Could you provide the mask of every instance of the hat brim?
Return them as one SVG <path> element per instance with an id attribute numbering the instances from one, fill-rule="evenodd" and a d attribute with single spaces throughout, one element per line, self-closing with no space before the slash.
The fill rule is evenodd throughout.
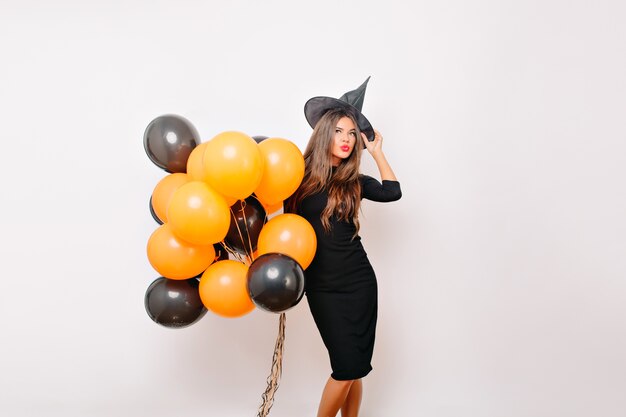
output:
<path id="1" fill-rule="evenodd" d="M 365 134 L 369 142 L 374 141 L 374 130 L 371 124 L 363 114 L 355 107 L 341 100 L 331 97 L 319 96 L 309 99 L 305 104 L 304 109 L 305 117 L 312 128 L 314 128 L 323 115 L 328 111 L 332 109 L 343 109 L 352 114 L 357 122 L 360 131 Z"/>

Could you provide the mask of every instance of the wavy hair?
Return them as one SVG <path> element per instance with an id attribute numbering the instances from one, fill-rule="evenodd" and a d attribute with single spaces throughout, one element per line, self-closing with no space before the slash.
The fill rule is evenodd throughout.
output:
<path id="1" fill-rule="evenodd" d="M 339 221 L 352 221 L 356 227 L 355 237 L 358 233 L 359 229 L 358 213 L 361 201 L 361 187 L 359 179 L 359 169 L 362 150 L 361 141 L 361 134 L 354 116 L 348 111 L 344 109 L 333 109 L 326 112 L 317 123 L 312 134 L 304 153 L 305 167 L 304 177 L 298 189 L 288 201 L 285 208 L 287 212 L 295 212 L 304 198 L 317 193 L 325 189 L 328 193 L 327 205 L 321 214 L 321 221 L 325 231 L 329 233 L 331 229 L 331 218 L 334 214 Z M 356 129 L 356 142 L 349 157 L 341 161 L 337 167 L 332 167 L 332 151 L 336 126 L 339 120 L 345 116 L 351 119 Z"/>

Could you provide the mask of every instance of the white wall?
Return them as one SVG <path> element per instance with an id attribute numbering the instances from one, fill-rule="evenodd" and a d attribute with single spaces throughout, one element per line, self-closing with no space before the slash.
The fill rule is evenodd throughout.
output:
<path id="1" fill-rule="evenodd" d="M 626 48 L 626 7 L 622 1 L 315 1 L 88 1 L 0 1 L 1 285 L 0 414 L 10 416 L 254 416 L 268 375 L 278 316 L 258 311 L 235 321 L 208 315 L 188 329 L 170 330 L 150 322 L 143 307 L 144 290 L 157 275 L 146 260 L 145 243 L 156 226 L 146 207 L 152 188 L 164 174 L 144 155 L 142 133 L 152 118 L 165 113 L 182 114 L 193 122 L 205 140 L 226 129 L 289 138 L 303 149 L 310 131 L 303 116 L 303 103 L 313 95 L 339 96 L 372 75 L 363 111 L 384 136 L 386 153 L 403 184 L 404 198 L 393 205 L 365 203 L 362 237 L 380 279 L 380 316 L 373 371 L 366 379 L 362 416 L 502 417 L 622 416 L 626 407 L 626 305 L 626 194 L 624 184 L 626 169 Z M 330 365 L 304 302 L 288 313 L 284 374 L 271 416 L 313 416 Z M 375 164 L 366 159 L 362 171 L 375 174 Z"/>

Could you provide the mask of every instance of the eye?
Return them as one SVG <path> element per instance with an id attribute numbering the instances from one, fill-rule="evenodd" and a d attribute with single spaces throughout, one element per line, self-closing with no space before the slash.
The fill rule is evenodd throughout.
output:
<path id="1" fill-rule="evenodd" d="M 339 133 L 342 131 L 339 129 L 335 129 L 335 133 Z"/>
<path id="2" fill-rule="evenodd" d="M 351 134 L 351 135 L 355 137 L 356 137 L 356 133 L 357 132 L 353 131 L 349 133 Z"/>

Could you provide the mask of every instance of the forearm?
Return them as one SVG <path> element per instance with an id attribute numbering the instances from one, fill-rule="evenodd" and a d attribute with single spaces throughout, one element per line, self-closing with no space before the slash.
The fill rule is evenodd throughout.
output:
<path id="1" fill-rule="evenodd" d="M 382 150 L 379 151 L 374 153 L 373 152 L 372 156 L 377 166 L 382 180 L 386 180 L 397 181 L 397 179 L 395 175 Z"/>

